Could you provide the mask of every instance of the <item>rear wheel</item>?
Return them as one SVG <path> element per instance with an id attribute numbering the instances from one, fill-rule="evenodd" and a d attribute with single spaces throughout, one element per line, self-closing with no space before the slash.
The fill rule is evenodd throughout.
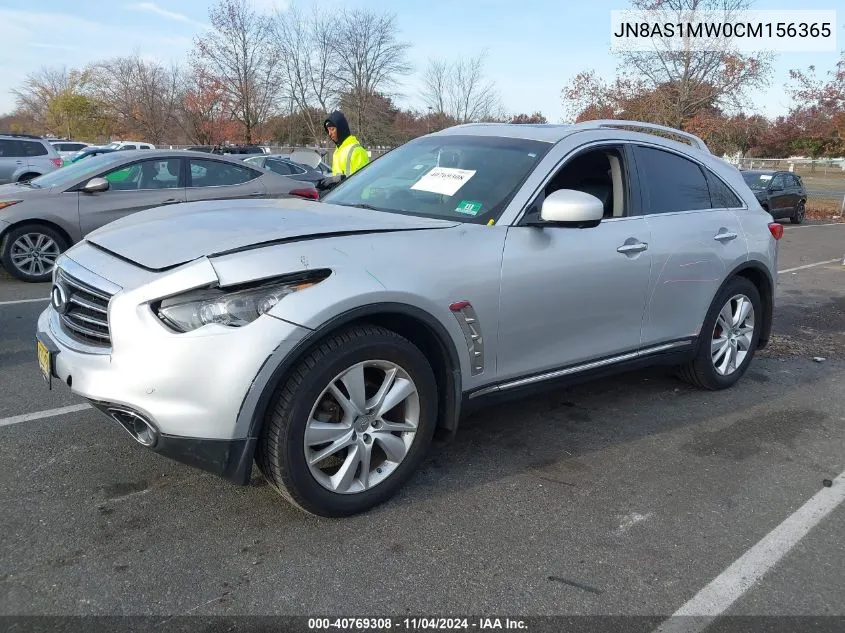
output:
<path id="1" fill-rule="evenodd" d="M 40 174 L 34 173 L 25 173 L 18 178 L 18 182 L 25 182 L 31 180 L 40 176 Z"/>
<path id="2" fill-rule="evenodd" d="M 68 245 L 64 237 L 55 229 L 41 225 L 24 225 L 8 231 L 0 244 L 0 260 L 8 273 L 17 279 L 28 282 L 45 282 L 51 279 L 52 270 L 59 255 L 67 249 Z"/>
<path id="3" fill-rule="evenodd" d="M 700 332 L 700 344 L 695 358 L 679 369 L 681 378 L 697 387 L 712 390 L 725 389 L 735 384 L 746 371 L 754 355 L 760 336 L 763 313 L 759 292 L 752 282 L 742 277 L 736 277 L 729 281 L 715 298 L 706 316 Z"/>
<path id="4" fill-rule="evenodd" d="M 415 471 L 431 442 L 436 425 L 437 395 L 435 378 L 427 359 L 410 341 L 389 330 L 373 326 L 356 326 L 331 337 L 301 361 L 282 388 L 265 422 L 257 454 L 259 468 L 272 485 L 287 499 L 305 511 L 319 516 L 340 517 L 365 511 L 391 498 Z"/>
<path id="5" fill-rule="evenodd" d="M 800 224 L 804 221 L 806 212 L 805 209 L 805 202 L 801 201 L 798 206 L 790 217 L 790 222 L 793 224 Z"/>

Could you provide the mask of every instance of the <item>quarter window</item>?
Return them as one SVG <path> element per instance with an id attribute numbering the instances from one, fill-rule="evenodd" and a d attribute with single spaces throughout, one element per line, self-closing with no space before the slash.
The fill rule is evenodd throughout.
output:
<path id="1" fill-rule="evenodd" d="M 712 173 L 708 171 L 707 175 L 712 203 L 714 208 L 725 208 L 730 209 L 743 208 L 744 204 L 722 180 Z"/>
<path id="2" fill-rule="evenodd" d="M 712 208 L 707 181 L 701 169 L 696 163 L 671 152 L 640 146 L 637 150 L 637 160 L 642 179 L 643 189 L 647 192 L 648 198 L 647 213 L 654 214 L 698 210 L 703 210 Z"/>

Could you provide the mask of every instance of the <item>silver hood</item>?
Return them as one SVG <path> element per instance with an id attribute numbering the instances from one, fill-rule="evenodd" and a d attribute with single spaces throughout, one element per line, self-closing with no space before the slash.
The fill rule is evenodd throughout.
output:
<path id="1" fill-rule="evenodd" d="M 200 202 L 161 207 L 136 213 L 111 223 L 89 234 L 86 241 L 119 257 L 149 270 L 164 270 L 201 257 L 221 255 L 262 245 L 337 235 L 448 228 L 456 226 L 454 222 L 387 213 L 302 200 L 279 199 Z"/>

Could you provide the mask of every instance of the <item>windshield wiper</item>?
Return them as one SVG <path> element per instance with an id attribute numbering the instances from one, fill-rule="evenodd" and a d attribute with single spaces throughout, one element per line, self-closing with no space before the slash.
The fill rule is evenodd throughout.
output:
<path id="1" fill-rule="evenodd" d="M 393 210 L 379 207 L 366 203 L 338 203 L 344 206 L 358 208 L 369 210 L 385 212 L 393 212 Z"/>

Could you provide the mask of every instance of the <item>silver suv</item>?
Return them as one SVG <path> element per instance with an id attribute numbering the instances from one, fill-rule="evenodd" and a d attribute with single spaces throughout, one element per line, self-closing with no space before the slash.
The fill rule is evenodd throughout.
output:
<path id="1" fill-rule="evenodd" d="M 780 226 L 763 210 L 738 170 L 711 154 L 700 139 L 674 130 L 630 122 L 597 121 L 570 126 L 485 124 L 459 126 L 417 139 L 381 157 L 328 193 L 322 202 L 286 200 L 208 202 L 186 209 L 158 208 L 121 219 L 93 232 L 58 260 L 50 305 L 40 316 L 37 331 L 39 364 L 47 381 L 60 380 L 123 426 L 139 443 L 159 453 L 243 484 L 250 480 L 253 460 L 272 485 L 295 505 L 316 515 L 343 516 L 363 511 L 391 497 L 415 471 L 437 430 L 454 434 L 463 413 L 491 399 L 646 365 L 672 365 L 690 383 L 714 391 L 735 385 L 770 335 Z"/>
<path id="2" fill-rule="evenodd" d="M 24 134 L 10 134 L 0 133 L 0 185 L 4 184 L 27 181 L 39 176 L 52 172 L 62 166 L 62 158 L 51 143 L 36 136 Z"/>

